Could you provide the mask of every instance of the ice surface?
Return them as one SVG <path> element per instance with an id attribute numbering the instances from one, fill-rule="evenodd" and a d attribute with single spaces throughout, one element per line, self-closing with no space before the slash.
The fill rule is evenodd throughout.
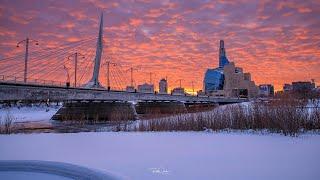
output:
<path id="1" fill-rule="evenodd" d="M 217 179 L 221 180 L 228 179 L 274 179 L 301 179 L 316 180 L 320 179 L 320 153 L 320 135 L 305 134 L 294 138 L 275 134 L 265 135 L 234 133 L 183 132 L 133 132 L 129 133 L 121 132 L 102 132 L 96 133 L 56 134 L 32 134 L 0 135 L 0 160 L 44 160 L 70 163 L 117 174 L 134 179 Z"/>
<path id="2" fill-rule="evenodd" d="M 7 180 L 43 180 L 72 180 L 69 178 L 67 178 L 51 174 L 42 173 L 26 172 L 14 172 L 16 171 L 2 172 L 0 170 L 0 179 Z"/>
<path id="3" fill-rule="evenodd" d="M 99 171 L 72 164 L 66 163 L 49 161 L 29 160 L 0 160 L 0 179 L 10 179 L 14 180 L 23 179 L 51 179 L 49 180 L 58 179 L 65 180 L 70 179 L 85 180 L 89 179 L 100 180 L 118 180 L 123 179 L 123 177 L 119 177 L 112 174 Z"/>

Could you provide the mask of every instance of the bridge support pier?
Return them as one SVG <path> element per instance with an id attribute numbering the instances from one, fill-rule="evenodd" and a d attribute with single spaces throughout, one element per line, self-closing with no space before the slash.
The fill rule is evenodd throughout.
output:
<path id="1" fill-rule="evenodd" d="M 72 101 L 70 102 L 65 102 L 63 106 L 52 118 L 52 120 L 71 121 L 80 121 L 78 122 L 85 121 L 91 122 L 106 121 L 120 121 L 135 120 L 137 117 L 135 110 L 132 106 L 132 104 L 127 102 L 105 102 L 101 101 L 99 102 L 95 101 L 83 102 Z"/>
<path id="2" fill-rule="evenodd" d="M 188 112 L 188 113 L 192 113 L 199 112 L 209 111 L 215 108 L 220 105 L 217 103 L 209 103 L 211 102 L 204 103 L 190 102 L 186 102 L 185 105 Z"/>
<path id="3" fill-rule="evenodd" d="M 186 103 L 175 101 L 145 101 L 139 102 L 135 105 L 129 102 L 119 101 L 66 101 L 63 106 L 52 118 L 53 120 L 68 121 L 80 121 L 78 122 L 86 121 L 90 122 L 107 121 L 123 121 L 140 119 L 144 119 L 157 118 L 166 116 L 171 115 L 185 113 L 191 113 L 195 112 L 208 111 L 212 109 L 218 105 L 211 103 L 198 103 L 192 102 Z"/>
<path id="4" fill-rule="evenodd" d="M 135 106 L 136 110 L 138 114 L 141 119 L 147 119 L 158 118 L 170 115 L 185 113 L 187 113 L 187 110 L 184 103 L 183 102 L 173 101 L 144 101 L 142 102 L 138 102 Z"/>

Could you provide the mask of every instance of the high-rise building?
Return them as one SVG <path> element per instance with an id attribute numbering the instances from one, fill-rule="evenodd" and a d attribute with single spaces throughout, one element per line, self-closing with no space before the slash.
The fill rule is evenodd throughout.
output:
<path id="1" fill-rule="evenodd" d="M 229 61 L 226 56 L 226 51 L 224 47 L 224 41 L 222 40 L 220 40 L 219 57 L 219 67 L 214 69 L 207 69 L 204 79 L 204 88 L 203 86 L 204 92 L 208 94 L 218 90 L 222 90 L 224 85 L 224 81 L 223 68 L 225 65 L 229 63 Z"/>
<path id="2" fill-rule="evenodd" d="M 167 94 L 168 92 L 168 84 L 166 79 L 161 79 L 159 83 L 159 93 L 162 94 Z"/>
<path id="3" fill-rule="evenodd" d="M 226 51 L 224 45 L 224 41 L 220 39 L 219 58 L 219 67 L 214 69 L 207 69 L 205 74 L 203 87 L 205 94 L 215 96 L 238 97 L 250 97 L 248 98 L 254 97 L 258 95 L 258 88 L 255 84 L 251 79 L 250 73 L 243 73 L 243 69 L 235 66 L 234 62 L 230 62 L 226 56 Z"/>

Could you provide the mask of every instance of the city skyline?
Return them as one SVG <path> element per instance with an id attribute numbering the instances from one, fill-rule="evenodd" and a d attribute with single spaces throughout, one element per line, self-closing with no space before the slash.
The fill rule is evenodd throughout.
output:
<path id="1" fill-rule="evenodd" d="M 244 68 L 245 72 L 250 72 L 254 81 L 258 84 L 270 83 L 275 85 L 275 90 L 281 90 L 284 83 L 290 83 L 294 81 L 307 81 L 314 79 L 319 83 L 320 55 L 320 26 L 319 22 L 320 6 L 320 1 L 307 2 L 291 1 L 240 1 L 236 3 L 224 1 L 116 1 L 44 1 L 7 1 L 1 0 L 0 9 L 1 28 L 0 33 L 0 59 L 8 57 L 23 52 L 23 48 L 16 48 L 17 42 L 27 37 L 38 40 L 42 47 L 57 47 L 61 44 L 97 37 L 99 14 L 104 12 L 104 56 L 109 56 L 115 62 L 132 66 L 144 66 L 145 72 L 153 72 L 158 75 L 153 78 L 156 84 L 162 77 L 169 77 L 169 89 L 179 86 L 178 79 L 185 79 L 184 85 L 190 92 L 192 80 L 197 91 L 202 88 L 203 79 L 206 68 L 218 67 L 219 39 L 225 40 L 225 46 L 229 60 Z M 137 73 L 136 82 L 138 84 L 148 81 L 149 77 L 144 72 Z M 31 51 L 36 49 L 38 47 L 32 47 Z"/>

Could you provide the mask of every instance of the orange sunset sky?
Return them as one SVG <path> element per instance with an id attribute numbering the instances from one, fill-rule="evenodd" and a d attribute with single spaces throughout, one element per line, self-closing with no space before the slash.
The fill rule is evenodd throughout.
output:
<path id="1" fill-rule="evenodd" d="M 152 79 L 157 85 L 159 78 L 168 77 L 170 89 L 179 85 L 179 79 L 183 79 L 181 84 L 190 91 L 193 81 L 196 90 L 202 89 L 202 85 L 204 74 L 207 68 L 215 68 L 218 64 L 218 47 L 220 38 L 224 40 L 228 59 L 251 74 L 256 84 L 269 83 L 274 84 L 276 90 L 281 90 L 284 83 L 290 83 L 294 81 L 304 81 L 315 79 L 316 83 L 320 83 L 320 0 L 305 1 L 297 0 L 239 0 L 235 1 L 221 0 L 214 1 L 206 0 L 83 0 L 0 0 L 0 75 L 13 75 L 22 76 L 23 72 L 22 64 L 23 60 L 24 46 L 16 47 L 16 43 L 28 37 L 39 41 L 39 46 L 30 45 L 30 52 L 41 52 L 40 54 L 30 55 L 30 76 L 36 78 L 42 77 L 53 80 L 65 81 L 63 65 L 68 66 L 72 75 L 72 62 L 66 61 L 68 55 L 75 51 L 82 53 L 86 56 L 79 64 L 80 68 L 78 76 L 82 83 L 88 80 L 92 72 L 84 70 L 88 63 L 93 60 L 94 54 L 95 39 L 84 44 L 71 51 L 56 57 L 47 55 L 39 56 L 48 49 L 60 50 L 64 45 L 97 37 L 100 12 L 104 12 L 104 42 L 103 61 L 109 60 L 117 64 L 111 71 L 114 76 L 111 80 L 114 86 L 124 87 L 130 83 L 130 74 L 128 68 L 135 67 L 134 76 L 135 85 L 149 81 L 149 72 L 153 72 Z M 102 67 L 100 79 L 105 85 L 105 68 Z M 16 66 L 15 70 L 5 71 L 9 66 Z"/>

